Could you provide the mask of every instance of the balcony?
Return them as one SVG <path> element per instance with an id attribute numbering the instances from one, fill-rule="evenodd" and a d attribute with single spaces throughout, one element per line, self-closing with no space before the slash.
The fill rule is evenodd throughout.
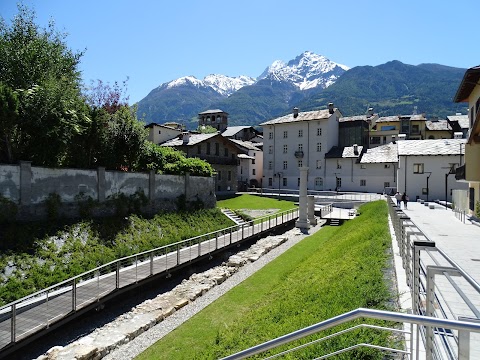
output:
<path id="1" fill-rule="evenodd" d="M 294 154 L 296 158 L 300 159 L 304 157 L 304 152 L 299 150 L 297 152 L 296 150 Z"/>

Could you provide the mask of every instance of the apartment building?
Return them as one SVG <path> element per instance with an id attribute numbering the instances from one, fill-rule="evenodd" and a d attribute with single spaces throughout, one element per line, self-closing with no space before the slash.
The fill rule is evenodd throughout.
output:
<path id="1" fill-rule="evenodd" d="M 263 173 L 263 187 L 298 189 L 300 180 L 299 167 L 309 167 L 307 188 L 321 190 L 325 188 L 324 180 L 326 176 L 325 163 L 325 154 L 334 146 L 338 145 L 339 128 L 338 121 L 342 114 L 331 102 L 326 110 L 300 112 L 298 108 L 294 108 L 292 113 L 260 124 L 263 128 L 263 150 L 264 154 Z"/>

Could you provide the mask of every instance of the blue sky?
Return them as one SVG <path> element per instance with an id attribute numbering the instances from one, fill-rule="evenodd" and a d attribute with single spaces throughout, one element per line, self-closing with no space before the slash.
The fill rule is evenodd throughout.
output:
<path id="1" fill-rule="evenodd" d="M 38 24 L 45 27 L 52 18 L 57 29 L 68 33 L 67 42 L 71 50 L 86 50 L 80 65 L 85 85 L 96 79 L 109 82 L 122 81 L 129 77 L 128 88 L 131 103 L 139 101 L 160 84 L 189 74 L 201 79 L 208 74 L 217 73 L 231 76 L 246 75 L 256 77 L 275 60 L 287 61 L 307 50 L 323 55 L 331 60 L 351 67 L 363 65 L 378 65 L 395 59 L 408 64 L 433 63 L 464 68 L 480 65 L 480 47 L 475 46 L 477 30 L 479 5 L 478 0 L 441 1 L 423 0 L 410 1 L 364 0 L 325 1 L 321 0 L 243 0 L 239 1 L 219 0 L 167 0 L 163 1 L 89 0 L 74 1 L 62 0 L 23 0 L 24 4 L 35 10 Z M 17 13 L 16 0 L 0 0 L 0 15 L 8 21 Z"/>

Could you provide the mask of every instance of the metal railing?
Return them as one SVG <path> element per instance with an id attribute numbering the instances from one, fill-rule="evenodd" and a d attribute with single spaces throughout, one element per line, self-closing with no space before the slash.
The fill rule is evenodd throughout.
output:
<path id="1" fill-rule="evenodd" d="M 456 320 L 461 319 L 478 322 L 480 318 L 480 285 L 444 252 L 435 245 L 403 211 L 399 210 L 390 197 L 389 201 L 389 210 L 402 261 L 402 265 L 405 270 L 407 284 L 410 288 L 412 303 L 412 309 L 415 314 L 433 317 Z M 436 331 L 428 327 L 418 327 L 419 335 L 423 340 L 428 359 L 455 359 L 460 358 L 455 350 L 457 342 L 461 341 L 460 334 L 449 332 Z M 475 342 L 475 358 L 480 358 L 480 337 Z"/>
<path id="2" fill-rule="evenodd" d="M 307 190 L 307 195 L 314 195 L 317 201 L 324 199 L 327 201 L 373 201 L 383 199 L 383 194 L 373 193 L 349 192 L 321 191 L 313 190 Z M 268 188 L 255 188 L 255 192 L 260 193 L 264 195 L 268 194 L 278 196 L 289 196 L 287 195 L 295 196 L 299 196 L 299 189 L 280 189 L 273 187 Z"/>
<path id="3" fill-rule="evenodd" d="M 112 294 L 122 288 L 136 284 L 154 275 L 168 273 L 177 267 L 209 255 L 215 251 L 286 223 L 298 218 L 298 208 L 262 217 L 248 223 L 227 228 L 122 258 L 98 267 L 1 307 L 0 308 L 0 351 L 30 336 L 48 328 L 53 324 L 74 314 L 80 310 L 89 306 L 94 306 L 107 296 Z"/>
<path id="4" fill-rule="evenodd" d="M 410 324 L 410 331 L 406 331 L 396 328 L 375 326 L 364 324 L 359 325 L 318 339 L 312 340 L 307 343 L 276 353 L 265 358 L 270 359 L 282 356 L 296 351 L 300 351 L 307 347 L 339 336 L 358 327 L 369 327 L 387 331 L 410 335 L 410 341 L 413 342 L 413 327 L 422 327 L 436 329 L 447 329 L 458 332 L 461 341 L 457 341 L 456 352 L 459 360 L 465 360 L 470 359 L 470 345 L 469 340 L 472 333 L 476 334 L 480 333 L 480 324 L 466 321 L 453 320 L 409 314 L 371 309 L 360 308 L 332 318 L 263 343 L 221 359 L 223 360 L 235 360 L 242 359 L 271 350 L 334 327 L 360 318 L 377 319 L 396 322 L 400 324 Z M 413 351 L 413 343 L 410 347 L 393 348 L 365 343 L 360 342 L 355 345 L 315 358 L 318 359 L 324 359 L 345 352 L 347 352 L 359 347 L 367 347 L 374 348 L 386 352 L 408 355 L 411 359 L 419 359 L 419 354 Z"/>

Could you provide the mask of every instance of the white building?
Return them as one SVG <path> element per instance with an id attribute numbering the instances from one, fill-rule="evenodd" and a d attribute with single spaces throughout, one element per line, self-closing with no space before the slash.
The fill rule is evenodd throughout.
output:
<path id="1" fill-rule="evenodd" d="M 155 123 L 151 123 L 145 126 L 149 131 L 148 140 L 158 145 L 175 138 L 182 134 L 182 129 L 179 127 L 175 128 L 173 127 Z"/>
<path id="2" fill-rule="evenodd" d="M 461 189 L 466 190 L 468 185 L 455 180 L 455 169 L 463 163 L 464 159 L 465 147 L 466 139 L 439 139 L 437 140 L 406 140 L 398 141 L 398 189 L 401 193 L 406 192 L 412 202 L 417 199 L 432 200 L 437 199 L 451 201 L 451 189 Z"/>
<path id="3" fill-rule="evenodd" d="M 324 185 L 324 189 L 317 189 L 320 190 L 353 191 L 364 191 L 365 181 L 361 175 L 359 161 L 363 148 L 362 146 L 354 145 L 353 146 L 341 147 L 334 146 L 330 151 L 325 154 L 325 159 L 324 176 L 325 180 Z"/>
<path id="4" fill-rule="evenodd" d="M 328 109 L 308 112 L 299 112 L 297 108 L 290 114 L 260 124 L 263 128 L 263 149 L 264 153 L 263 168 L 263 186 L 268 187 L 294 189 L 298 189 L 300 178 L 299 167 L 309 167 L 308 184 L 308 189 L 324 190 L 324 181 L 326 174 L 324 165 L 325 155 L 332 147 L 337 145 L 339 131 L 338 120 L 341 116 L 341 112 L 330 103 Z"/>
<path id="5" fill-rule="evenodd" d="M 237 173 L 237 179 L 239 183 L 239 189 L 241 183 L 249 187 L 253 186 L 256 187 L 262 187 L 263 163 L 263 151 L 255 145 L 258 145 L 250 141 L 235 140 L 230 138 L 231 141 L 239 147 L 244 153 L 238 154 L 239 166 Z"/>
<path id="6" fill-rule="evenodd" d="M 374 148 L 368 149 L 362 154 L 359 166 L 360 177 L 365 181 L 362 191 L 378 193 L 383 192 L 385 188 L 393 187 L 397 188 L 397 174 L 398 160 L 397 143 L 390 143 L 388 144 L 379 146 Z"/>

